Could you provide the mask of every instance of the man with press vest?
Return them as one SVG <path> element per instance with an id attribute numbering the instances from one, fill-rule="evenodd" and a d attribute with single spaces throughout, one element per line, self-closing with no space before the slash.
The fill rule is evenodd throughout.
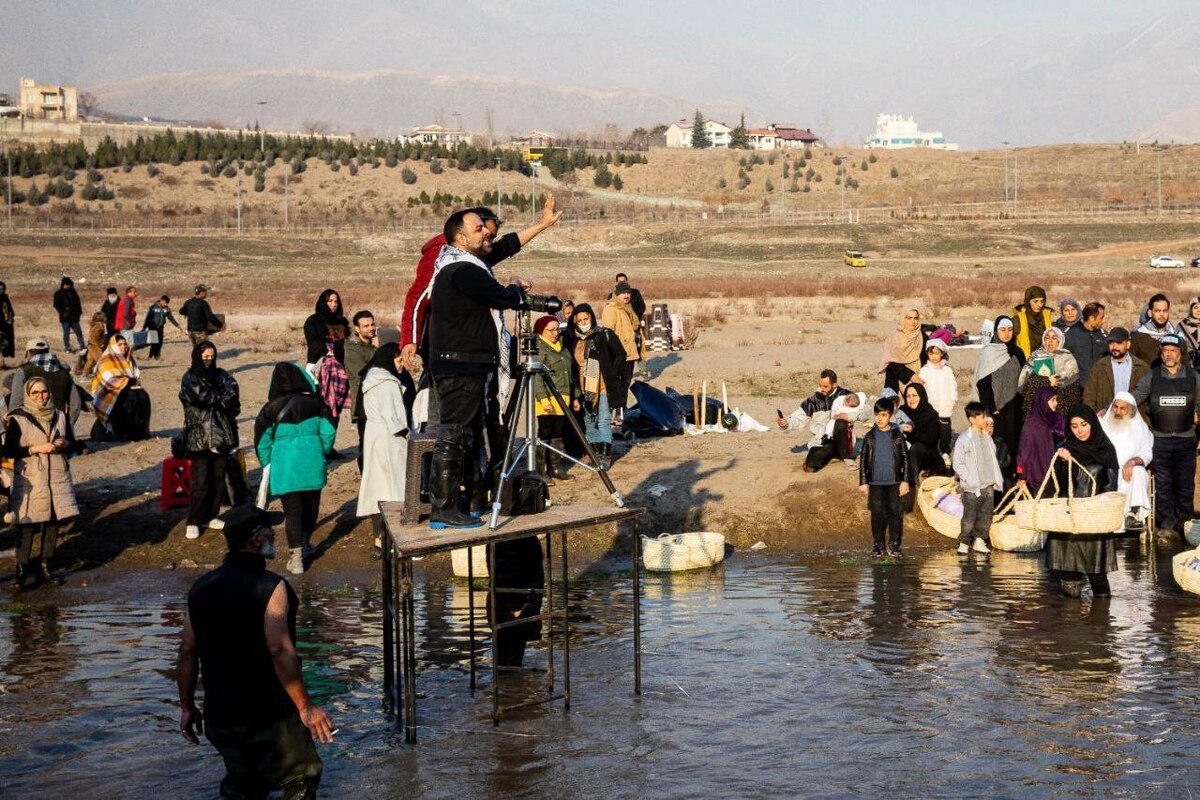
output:
<path id="1" fill-rule="evenodd" d="M 1184 345 L 1180 335 L 1164 334 L 1159 341 L 1160 362 L 1141 379 L 1132 393 L 1139 405 L 1146 404 L 1150 429 L 1154 436 L 1152 470 L 1155 481 L 1155 503 L 1160 535 L 1174 531 L 1182 534 L 1183 525 L 1194 517 L 1195 472 L 1197 461 L 1196 423 L 1200 418 L 1200 374 L 1183 363 Z"/>

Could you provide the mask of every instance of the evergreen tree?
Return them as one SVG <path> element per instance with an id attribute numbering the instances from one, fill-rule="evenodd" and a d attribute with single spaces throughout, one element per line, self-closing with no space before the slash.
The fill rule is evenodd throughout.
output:
<path id="1" fill-rule="evenodd" d="M 696 109 L 692 128 L 691 141 L 691 146 L 695 149 L 705 149 L 711 146 L 711 142 L 707 134 L 705 127 L 705 121 L 698 109 Z"/>
<path id="2" fill-rule="evenodd" d="M 613 176 L 605 163 L 601 162 L 595 171 L 593 181 L 594 185 L 600 188 L 607 188 L 613 184 Z"/>
<path id="3" fill-rule="evenodd" d="M 729 149 L 742 149 L 746 150 L 750 149 L 750 143 L 744 120 L 744 112 L 740 118 L 739 124 L 730 132 Z"/>
<path id="4" fill-rule="evenodd" d="M 623 182 L 619 174 L 614 174 L 612 180 L 612 188 L 617 191 L 621 191 L 623 188 Z"/>

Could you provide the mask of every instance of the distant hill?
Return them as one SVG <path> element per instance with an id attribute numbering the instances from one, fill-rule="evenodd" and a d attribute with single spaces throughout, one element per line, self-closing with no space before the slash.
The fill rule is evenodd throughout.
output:
<path id="1" fill-rule="evenodd" d="M 626 132 L 637 126 L 651 126 L 691 116 L 699 103 L 650 91 L 627 88 L 592 88 L 497 76 L 446 76 L 399 70 L 352 72 L 309 69 L 259 69 L 251 70 L 207 70 L 155 75 L 90 87 L 104 111 L 130 115 L 218 121 L 237 128 L 258 122 L 267 128 L 299 130 L 308 122 L 325 122 L 331 132 L 356 132 L 362 135 L 391 137 L 440 119 L 444 124 L 455 124 L 460 113 L 462 126 L 473 132 L 486 132 L 486 108 L 492 108 L 493 126 L 497 136 L 527 132 L 531 128 L 556 132 L 597 131 L 610 122 Z M 735 123 L 742 108 L 704 105 L 704 114 Z"/>

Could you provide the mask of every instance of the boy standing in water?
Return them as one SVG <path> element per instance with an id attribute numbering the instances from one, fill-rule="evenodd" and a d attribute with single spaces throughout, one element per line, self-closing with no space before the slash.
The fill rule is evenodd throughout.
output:
<path id="1" fill-rule="evenodd" d="M 969 554 L 972 544 L 976 553 L 989 553 L 988 539 L 994 511 L 994 492 L 1003 486 L 1002 472 L 997 459 L 996 445 L 987 431 L 987 423 L 991 418 L 981 402 L 973 401 L 966 404 L 965 413 L 970 427 L 968 431 L 959 436 L 953 451 L 953 468 L 959 482 L 963 511 L 957 552 L 961 555 Z"/>
<path id="2" fill-rule="evenodd" d="M 868 507 L 870 511 L 873 542 L 872 558 L 880 558 L 884 555 L 885 533 L 887 533 L 887 555 L 898 559 L 902 554 L 900 549 L 903 530 L 903 514 L 900 497 L 909 494 L 907 449 L 902 432 L 890 425 L 893 407 L 889 400 L 881 398 L 874 403 L 875 427 L 863 437 L 859 466 L 859 491 L 868 494 Z"/>

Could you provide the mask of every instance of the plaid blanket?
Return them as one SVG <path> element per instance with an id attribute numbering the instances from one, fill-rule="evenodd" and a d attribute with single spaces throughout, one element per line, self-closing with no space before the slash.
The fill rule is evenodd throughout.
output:
<path id="1" fill-rule="evenodd" d="M 122 357 L 116 349 L 112 341 L 104 352 L 97 365 L 91 387 L 94 408 L 100 421 L 106 424 L 120 392 L 133 380 L 140 376 L 140 370 L 132 355 Z"/>
<path id="2" fill-rule="evenodd" d="M 348 373 L 345 368 L 333 355 L 333 343 L 327 343 L 327 355 L 321 360 L 318 370 L 318 395 L 329 410 L 335 426 L 342 411 L 350 406 L 349 385 Z"/>

